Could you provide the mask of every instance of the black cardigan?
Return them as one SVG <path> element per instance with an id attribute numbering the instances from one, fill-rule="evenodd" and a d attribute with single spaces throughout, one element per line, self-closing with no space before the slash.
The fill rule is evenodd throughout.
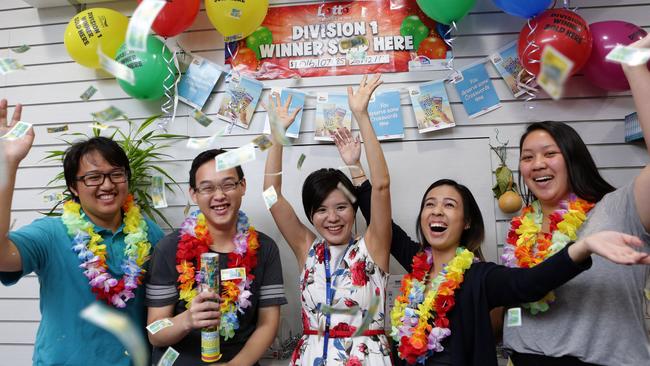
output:
<path id="1" fill-rule="evenodd" d="M 456 305 L 448 314 L 451 334 L 444 342 L 450 349 L 453 366 L 481 366 L 490 365 L 497 366 L 495 342 L 492 331 L 489 313 L 491 309 L 501 306 L 511 306 L 540 299 L 553 289 L 560 286 L 591 266 L 591 258 L 580 264 L 574 263 L 569 256 L 567 247 L 532 269 L 509 268 L 490 262 L 476 262 L 465 272 L 463 285 L 455 292 Z M 421 249 L 420 244 L 412 240 L 405 231 L 393 222 L 392 231 L 391 253 L 395 258 L 407 271 L 411 272 L 412 259 Z M 366 222 L 370 222 L 371 185 L 367 180 L 357 190 L 358 203 Z M 394 355 L 395 365 L 406 365 L 406 362 Z M 435 365 L 435 355 L 426 360 L 425 365 Z"/>

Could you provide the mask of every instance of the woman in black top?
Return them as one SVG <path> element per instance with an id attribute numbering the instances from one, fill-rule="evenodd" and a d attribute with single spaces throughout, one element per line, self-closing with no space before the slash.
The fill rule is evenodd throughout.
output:
<path id="1" fill-rule="evenodd" d="M 420 363 L 427 365 L 497 365 L 495 345 L 489 314 L 490 310 L 496 307 L 538 300 L 551 290 L 559 286 L 591 266 L 590 254 L 595 253 L 620 264 L 650 263 L 650 255 L 635 251 L 631 246 L 641 246 L 639 238 L 615 232 L 600 232 L 566 247 L 538 266 L 529 269 L 509 268 L 489 262 L 474 261 L 465 264 L 467 268 L 454 289 L 449 277 L 438 277 L 443 269 L 454 270 L 445 266 L 449 263 L 463 262 L 456 258 L 467 258 L 468 253 L 461 254 L 460 248 L 465 247 L 476 259 L 481 258 L 480 247 L 484 237 L 484 227 L 480 210 L 472 194 L 466 187 L 451 180 L 443 179 L 432 184 L 423 196 L 416 226 L 419 242 L 413 241 L 404 230 L 393 222 L 391 253 L 408 272 L 410 277 L 424 274 L 420 291 L 412 291 L 402 297 L 407 308 L 397 320 L 393 313 L 393 338 L 397 344 L 397 365 Z M 339 130 L 334 138 L 344 161 L 351 169 L 355 184 L 362 183 L 357 192 L 358 202 L 366 221 L 370 221 L 371 186 L 359 164 L 360 143 L 346 130 Z M 424 345 L 417 336 L 419 328 L 404 324 L 404 320 L 411 320 L 414 326 L 419 319 L 417 306 L 427 299 L 428 292 L 435 289 L 442 282 L 439 288 L 452 289 L 451 296 L 438 295 L 435 310 L 429 313 L 430 318 L 424 323 Z M 403 281 L 402 290 L 408 288 Z"/>

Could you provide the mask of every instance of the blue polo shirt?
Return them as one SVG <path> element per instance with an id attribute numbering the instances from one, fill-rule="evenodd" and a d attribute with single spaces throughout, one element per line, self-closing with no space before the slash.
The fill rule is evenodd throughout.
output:
<path id="1" fill-rule="evenodd" d="M 38 329 L 33 357 L 33 365 L 94 365 L 127 366 L 131 364 L 130 359 L 118 339 L 111 334 L 80 318 L 79 313 L 96 299 L 84 274 L 83 269 L 79 267 L 81 263 L 72 249 L 72 241 L 60 218 L 47 217 L 38 219 L 28 225 L 9 233 L 9 238 L 18 248 L 22 261 L 22 272 L 0 272 L 0 281 L 5 285 L 13 285 L 22 277 L 33 272 L 38 275 L 40 286 L 40 303 L 41 321 Z M 125 244 L 122 224 L 116 233 L 95 225 L 95 232 L 102 236 L 107 249 L 107 261 L 111 275 L 118 279 L 124 274 L 120 268 L 124 255 Z M 127 314 L 144 333 L 146 318 L 144 302 L 145 295 L 144 283 L 136 291 L 136 297 L 128 301 L 126 308 L 117 310 Z M 147 219 L 148 239 L 152 245 L 158 242 L 163 236 L 163 231 L 153 222 Z"/>

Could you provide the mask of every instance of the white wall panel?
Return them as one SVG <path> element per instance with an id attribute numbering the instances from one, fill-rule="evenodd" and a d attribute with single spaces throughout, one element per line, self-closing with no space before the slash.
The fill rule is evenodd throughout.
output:
<path id="1" fill-rule="evenodd" d="M 490 259 L 496 259 L 503 244 L 510 217 L 496 209 L 490 188 L 494 179 L 491 173 L 500 163 L 487 144 L 495 144 L 495 129 L 499 130 L 500 140 L 509 140 L 508 165 L 517 173 L 519 137 L 529 123 L 542 120 L 566 121 L 582 136 L 603 176 L 617 187 L 629 182 L 649 160 L 644 145 L 624 143 L 623 117 L 635 110 L 629 92 L 607 93 L 591 86 L 581 74 L 573 77 L 567 86 L 564 100 L 553 101 L 543 92 L 530 102 L 515 99 L 489 63 L 485 65 L 502 102 L 502 108 L 475 119 L 469 120 L 453 86 L 447 87 L 457 128 L 419 135 L 414 121 L 412 107 L 405 89 L 418 83 L 445 78 L 447 71 L 385 74 L 382 89 L 401 89 L 401 106 L 406 128 L 404 142 L 383 143 L 392 174 L 392 195 L 395 220 L 411 233 L 421 193 L 430 182 L 441 177 L 453 177 L 467 184 L 476 195 L 484 215 L 488 232 L 484 246 Z M 159 103 L 133 100 L 124 93 L 109 74 L 81 67 L 70 59 L 63 44 L 63 31 L 76 10 L 72 6 L 36 10 L 20 0 L 2 0 L 0 4 L 0 57 L 14 57 L 26 66 L 26 70 L 0 76 L 0 98 L 8 98 L 11 106 L 18 102 L 24 104 L 23 120 L 35 123 L 36 138 L 34 147 L 19 169 L 12 208 L 12 216 L 18 227 L 29 223 L 51 206 L 43 201 L 44 192 L 53 192 L 44 185 L 62 169 L 59 162 L 41 161 L 48 151 L 65 149 L 62 134 L 47 134 L 47 128 L 67 124 L 70 132 L 90 133 L 91 114 L 114 104 L 137 123 L 159 111 Z M 39 320 L 38 279 L 31 274 L 14 287 L 0 287 L 0 365 L 30 365 L 34 338 Z M 516 39 L 525 21 L 500 12 L 490 0 L 480 0 L 467 18 L 458 24 L 455 52 L 457 68 L 477 62 L 508 42 Z M 299 312 L 296 260 L 274 226 L 269 214 L 260 202 L 264 152 L 258 160 L 244 167 L 250 185 L 243 205 L 258 228 L 276 240 L 281 249 L 285 283 L 290 303 L 282 311 L 295 333 L 300 331 L 296 316 Z M 287 172 L 285 190 L 291 202 L 300 207 L 299 189 L 309 171 L 320 167 L 340 165 L 333 145 L 313 142 L 315 99 L 307 98 L 301 135 L 286 152 L 286 167 L 294 166 L 301 151 L 308 155 L 303 170 Z M 650 31 L 650 2 L 640 0 L 575 0 L 570 2 L 588 22 L 618 19 L 634 23 Z M 176 39 L 187 49 L 218 63 L 224 60 L 224 41 L 208 20 L 203 6 L 194 24 Z M 166 151 L 174 156 L 159 164 L 170 170 L 181 186 L 181 192 L 167 195 L 171 207 L 163 210 L 174 226 L 179 226 L 187 199 L 187 171 L 196 151 L 187 149 L 183 140 Z M 224 91 L 223 80 L 214 90 L 203 111 L 216 121 L 205 129 L 189 117 L 190 109 L 180 103 L 176 120 L 169 128 L 170 133 L 206 138 L 225 125 L 215 117 Z M 360 80 L 360 75 L 265 81 L 265 96 L 271 86 L 298 88 L 312 95 L 322 91 L 343 91 Z M 248 142 L 261 132 L 266 113 L 259 106 L 248 131 L 235 126 L 231 135 L 217 139 L 214 146 L 233 148 Z M 109 7 L 131 17 L 136 1 L 120 1 L 93 5 L 88 7 Z M 99 89 L 89 102 L 83 102 L 78 97 L 91 85 Z M 32 49 L 22 54 L 13 53 L 8 48 L 28 44 Z M 109 124 L 125 128 L 126 121 L 115 121 Z M 271 4 L 310 3 L 284 0 Z M 390 267 L 397 273 L 403 272 L 393 261 Z"/>

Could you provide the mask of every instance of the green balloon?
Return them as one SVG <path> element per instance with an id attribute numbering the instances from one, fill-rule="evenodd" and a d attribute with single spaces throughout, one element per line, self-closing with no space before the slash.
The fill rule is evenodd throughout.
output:
<path id="1" fill-rule="evenodd" d="M 429 29 L 420 19 L 417 15 L 409 15 L 411 16 L 405 17 L 400 28 L 400 34 L 403 36 L 412 36 L 413 38 L 415 50 L 419 48 L 420 43 L 429 36 Z"/>
<path id="2" fill-rule="evenodd" d="M 118 79 L 118 83 L 123 90 L 129 95 L 136 99 L 149 100 L 158 100 L 164 95 L 165 87 L 173 88 L 175 75 L 178 71 L 173 62 L 167 64 L 166 60 L 173 60 L 172 52 L 165 46 L 163 42 L 154 36 L 150 35 L 147 40 L 147 51 L 135 51 L 127 49 L 126 44 L 123 44 L 118 50 L 115 59 L 116 61 L 125 65 L 133 70 L 135 78 L 135 84 L 133 85 L 124 80 Z M 163 57 L 163 47 L 164 49 L 164 60 Z"/>
<path id="3" fill-rule="evenodd" d="M 269 29 L 263 26 L 260 26 L 250 35 L 246 39 L 246 43 L 247 47 L 254 51 L 258 60 L 261 60 L 260 45 L 272 44 L 273 40 L 272 33 Z"/>
<path id="4" fill-rule="evenodd" d="M 417 3 L 420 8 L 427 16 L 436 21 L 448 25 L 453 22 L 457 22 L 467 15 L 469 11 L 475 4 L 476 0 L 417 0 Z"/>

